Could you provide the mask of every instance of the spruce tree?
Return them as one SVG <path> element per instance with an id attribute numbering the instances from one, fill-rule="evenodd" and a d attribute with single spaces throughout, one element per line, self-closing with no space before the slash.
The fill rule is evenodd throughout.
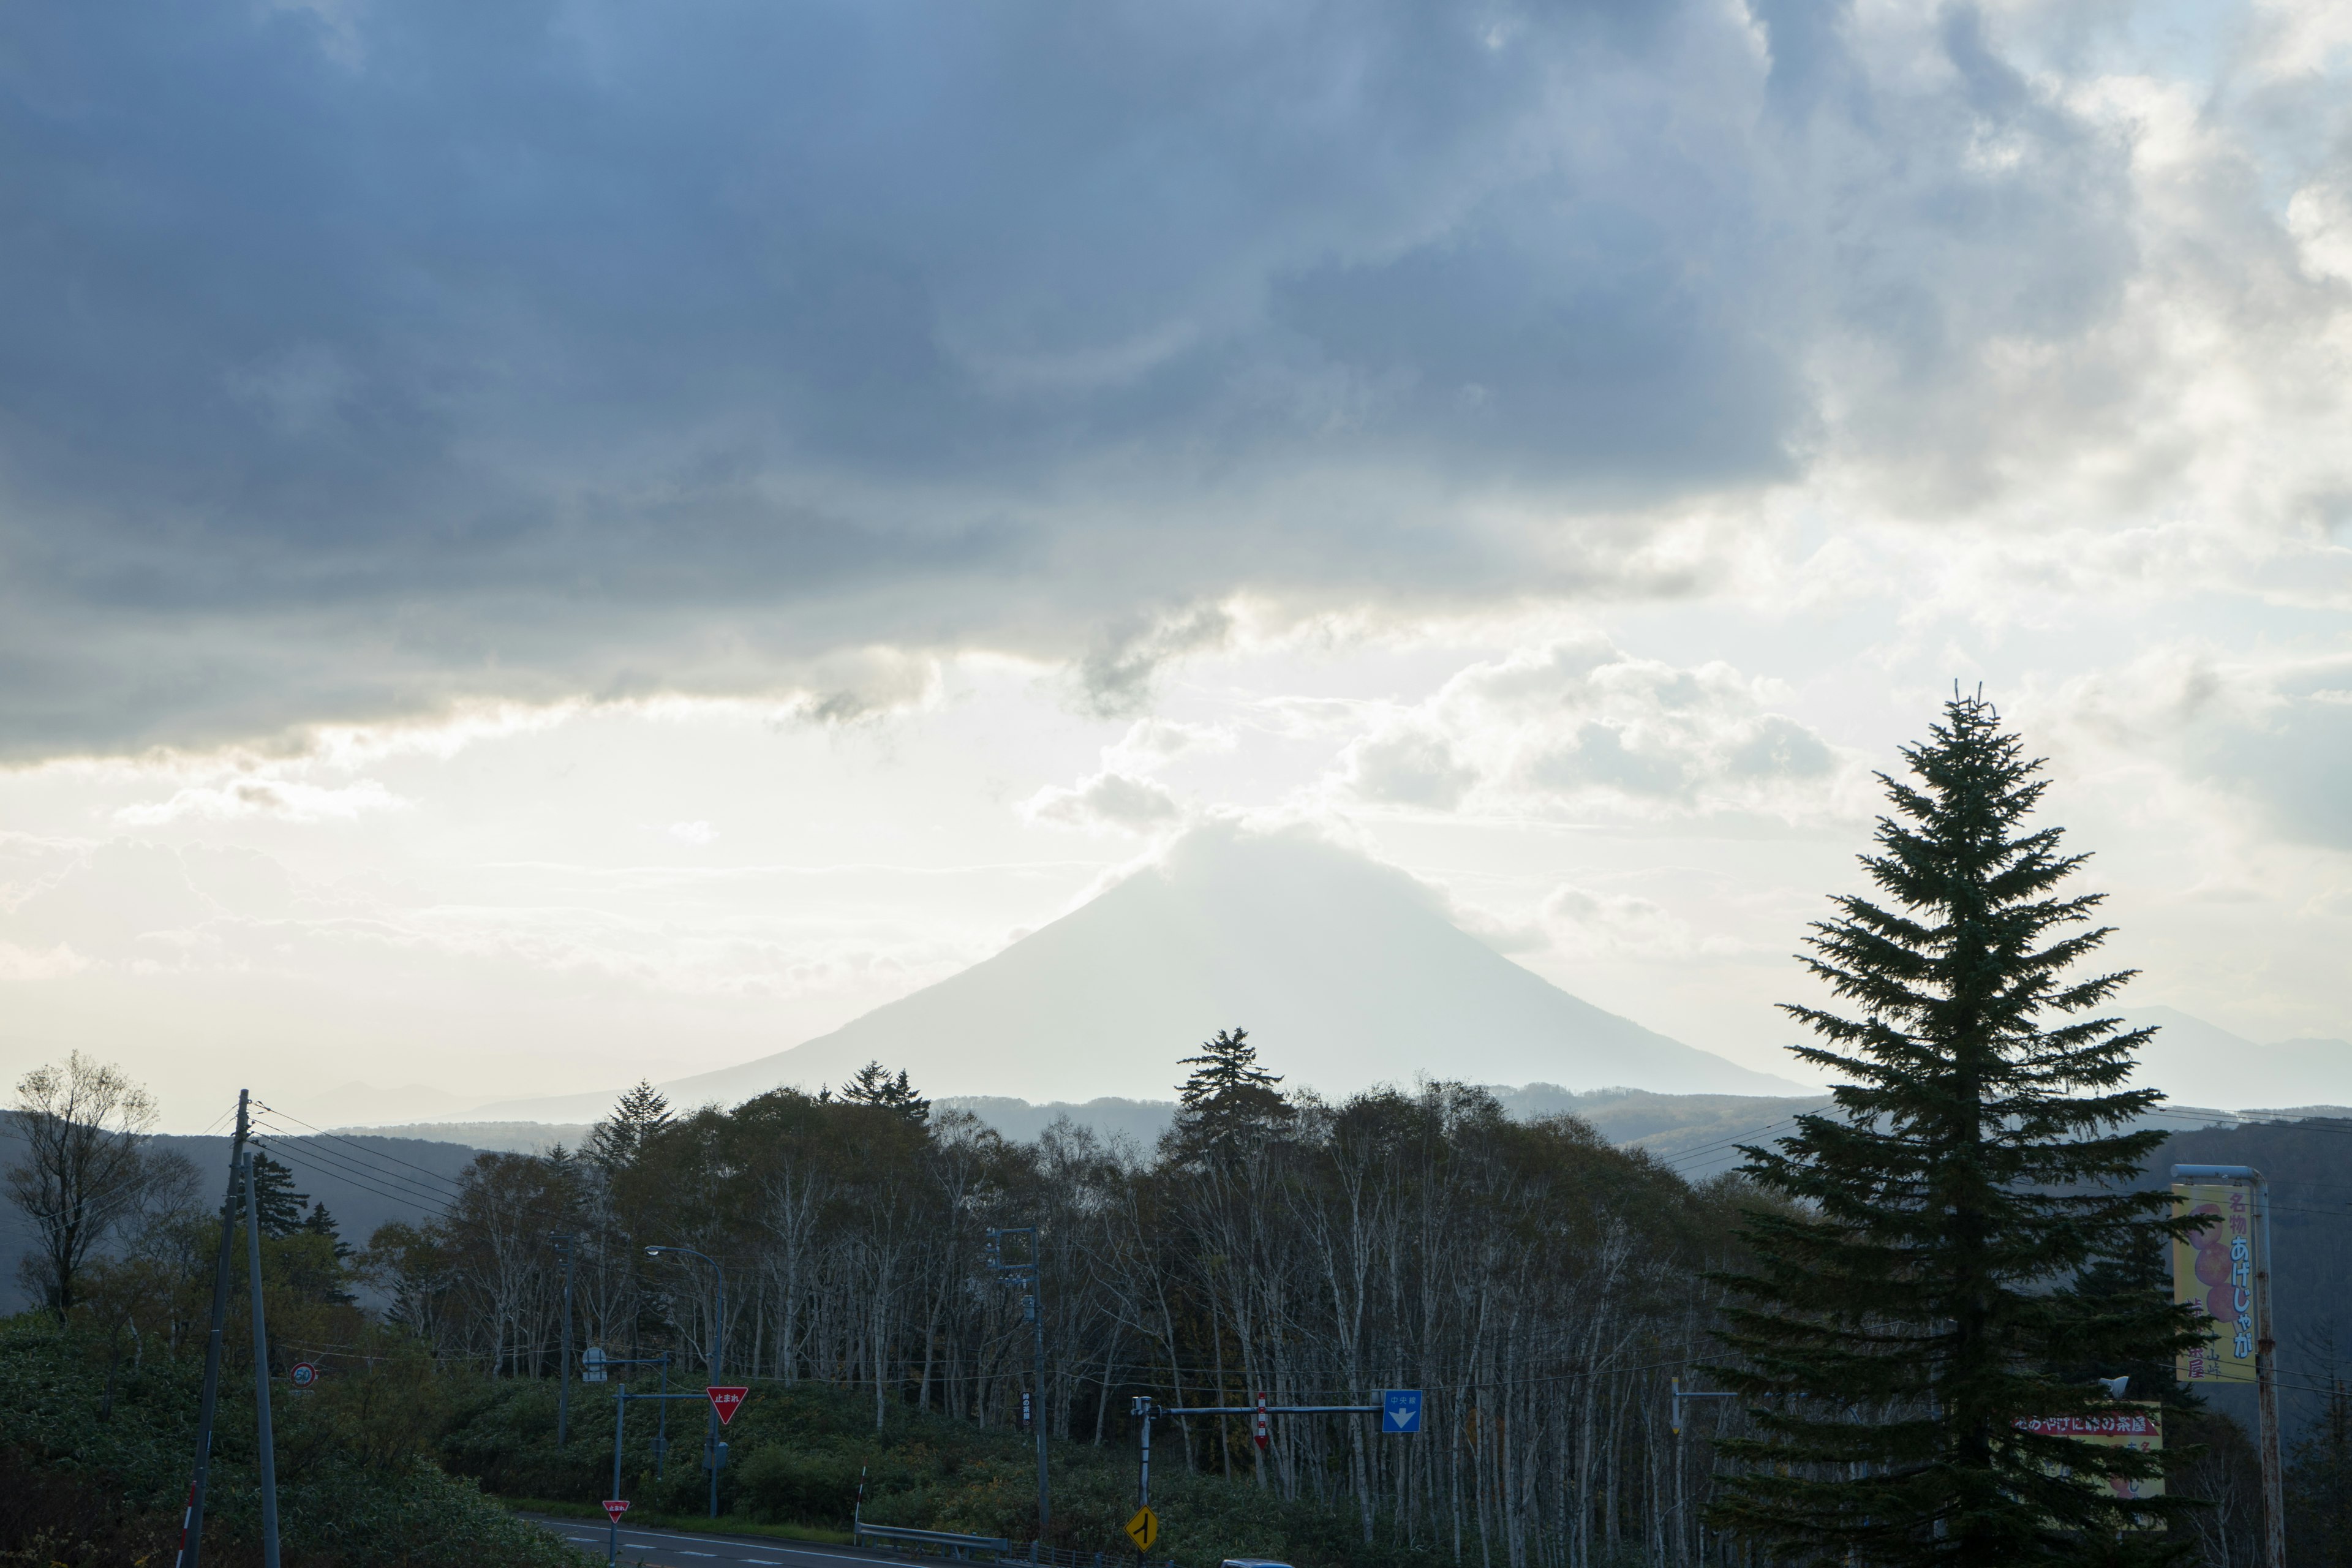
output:
<path id="1" fill-rule="evenodd" d="M 1805 964 L 1844 1008 L 1786 1005 L 1821 1041 L 1790 1049 L 1836 1083 L 1834 1113 L 1807 1114 L 1774 1149 L 1747 1148 L 1748 1176 L 1785 1204 L 1748 1215 L 1749 1270 L 1731 1277 L 1721 1379 L 1750 1406 L 1750 1435 L 1717 1446 L 1744 1468 L 1727 1479 L 1712 1521 L 1785 1562 L 1979 1565 L 2164 1559 L 2175 1550 L 2161 1532 L 2117 1532 L 2179 1515 L 2182 1500 L 2126 1505 L 2103 1478 L 2159 1475 L 2158 1460 L 2020 1426 L 2028 1419 L 2130 1413 L 2082 1372 L 2165 1365 L 2197 1331 L 2158 1281 L 2118 1291 L 2116 1265 L 2146 1264 L 2177 1229 L 2167 1194 L 2131 1186 L 2164 1132 L 2128 1130 L 2162 1095 L 2121 1088 L 2149 1032 L 2097 1014 L 2131 974 L 2073 974 L 2111 932 L 2092 923 L 2102 896 L 2060 891 L 2085 858 L 2060 853 L 2061 829 L 2027 826 L 2047 782 L 1988 701 L 1956 695 L 1927 743 L 1904 750 L 1909 778 L 1879 777 L 1893 805 L 1862 866 L 1885 901 L 1845 895 L 1811 931 Z"/>
<path id="2" fill-rule="evenodd" d="M 1185 1155 L 1228 1152 L 1247 1139 L 1286 1126 L 1297 1110 L 1277 1088 L 1283 1079 L 1258 1067 L 1256 1047 L 1249 1044 L 1245 1028 L 1224 1030 L 1202 1045 L 1202 1055 L 1180 1060 L 1179 1065 L 1193 1068 L 1180 1089 L 1180 1106 L 1171 1133 L 1178 1150 Z"/>
<path id="3" fill-rule="evenodd" d="M 856 1075 L 852 1081 L 843 1086 L 839 1098 L 843 1102 L 891 1110 L 919 1124 L 928 1122 L 932 1102 L 916 1093 L 911 1085 L 908 1072 L 902 1068 L 894 1076 L 877 1060 L 869 1060 Z"/>
<path id="4" fill-rule="evenodd" d="M 627 1167 L 634 1163 L 646 1140 L 673 1121 L 667 1100 L 646 1080 L 642 1080 L 620 1098 L 612 1116 L 593 1126 L 587 1139 L 586 1156 L 608 1173 Z"/>
<path id="5" fill-rule="evenodd" d="M 255 1195 L 257 1201 L 260 1232 L 265 1237 L 277 1238 L 289 1236 L 302 1228 L 305 1219 L 304 1205 L 310 1201 L 309 1194 L 293 1190 L 294 1178 L 290 1168 L 257 1150 L 253 1156 Z"/>

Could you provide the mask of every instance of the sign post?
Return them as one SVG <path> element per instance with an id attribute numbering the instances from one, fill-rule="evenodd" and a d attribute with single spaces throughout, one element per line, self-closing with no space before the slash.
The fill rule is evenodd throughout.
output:
<path id="1" fill-rule="evenodd" d="M 2250 1166 L 2177 1164 L 2172 1167 L 2178 1214 L 2210 1217 L 2197 1232 L 2176 1239 L 2173 1258 L 2176 1302 L 2200 1306 L 2213 1324 L 2206 1346 L 2182 1354 L 2178 1374 L 2181 1382 L 2255 1382 L 2260 1458 L 2264 1503 L 2264 1568 L 2284 1568 L 2284 1486 L 2276 1395 L 2276 1350 L 2271 1303 L 2272 1260 L 2267 1183 L 2262 1173 Z"/>

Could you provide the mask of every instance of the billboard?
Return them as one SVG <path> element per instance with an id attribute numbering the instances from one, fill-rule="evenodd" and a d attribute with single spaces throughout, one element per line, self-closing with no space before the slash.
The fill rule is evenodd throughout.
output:
<path id="1" fill-rule="evenodd" d="M 2160 1454 L 2163 1450 L 2161 1415 L 2158 1406 L 2149 1403 L 2132 1412 L 2089 1417 L 2055 1417 L 2019 1419 L 2014 1425 L 2020 1429 L 2044 1435 L 2071 1437 L 2095 1449 L 2125 1449 Z M 2095 1484 L 2103 1481 L 2121 1501 L 2135 1501 L 2165 1496 L 2165 1486 L 2162 1477 L 2129 1478 L 2113 1474 L 2093 1455 L 2087 1455 L 2079 1466 L 2045 1465 L 2046 1472 L 2063 1476 L 2078 1476 Z M 2157 1521 L 2147 1521 L 2127 1528 L 2162 1530 L 2163 1524 Z"/>
<path id="2" fill-rule="evenodd" d="M 2179 1353 L 2176 1376 L 2183 1383 L 2254 1383 L 2256 1376 L 2256 1320 L 2253 1208 L 2251 1187 L 2243 1184 L 2175 1184 L 2176 1213 L 2201 1217 L 2206 1223 L 2174 1242 L 2172 1256 L 2175 1302 L 2200 1308 L 2209 1319 L 2206 1343 Z"/>

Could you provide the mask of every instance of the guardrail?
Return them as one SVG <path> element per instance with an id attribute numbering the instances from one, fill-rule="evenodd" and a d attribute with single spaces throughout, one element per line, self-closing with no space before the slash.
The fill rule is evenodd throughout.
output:
<path id="1" fill-rule="evenodd" d="M 986 1552 L 1001 1560 L 1012 1551 L 1010 1540 L 912 1528 L 876 1525 L 860 1521 L 855 1528 L 855 1544 L 863 1546 L 870 1541 L 885 1545 L 913 1549 L 918 1552 L 937 1552 L 954 1559 L 975 1560 L 973 1553 Z"/>

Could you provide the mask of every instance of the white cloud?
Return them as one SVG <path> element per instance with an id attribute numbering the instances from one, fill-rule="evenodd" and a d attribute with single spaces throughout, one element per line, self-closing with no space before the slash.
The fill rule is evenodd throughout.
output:
<path id="1" fill-rule="evenodd" d="M 1597 635 L 1565 638 L 1461 669 L 1423 702 L 1390 711 L 1345 749 L 1331 783 L 1347 796 L 1374 805 L 1494 814 L 1608 811 L 1643 816 L 1753 814 L 1790 820 L 1817 820 L 1842 810 L 1854 769 L 1817 731 L 1769 707 L 1773 689 L 1717 661 L 1685 668 L 1631 655 Z"/>
<path id="2" fill-rule="evenodd" d="M 1184 812 L 1171 792 L 1153 779 L 1105 770 L 1082 779 L 1075 787 L 1046 786 L 1022 804 L 1022 814 L 1028 820 L 1087 830 L 1142 834 L 1180 820 Z"/>
<path id="3" fill-rule="evenodd" d="M 244 777 L 219 784 L 183 787 L 166 800 L 125 806 L 113 813 L 116 820 L 131 826 L 155 826 L 191 817 L 225 822 L 267 816 L 294 823 L 352 821 L 368 813 L 409 810 L 414 804 L 394 795 L 377 780 L 364 779 L 332 788 L 298 780 L 267 775 Z"/>
<path id="4" fill-rule="evenodd" d="M 1155 717 L 1136 721 L 1118 742 L 1103 751 L 1106 770 L 1140 775 L 1190 754 L 1230 752 L 1236 748 L 1236 735 L 1231 725 L 1192 723 Z"/>
<path id="5" fill-rule="evenodd" d="M 63 942 L 44 949 L 24 948 L 0 940 L 0 984 L 39 982 L 78 973 L 89 966 L 89 961 Z"/>
<path id="6" fill-rule="evenodd" d="M 683 843 L 698 847 L 710 845 L 717 838 L 718 833 L 712 824 L 704 820 L 672 822 L 664 831 L 672 838 Z"/>

